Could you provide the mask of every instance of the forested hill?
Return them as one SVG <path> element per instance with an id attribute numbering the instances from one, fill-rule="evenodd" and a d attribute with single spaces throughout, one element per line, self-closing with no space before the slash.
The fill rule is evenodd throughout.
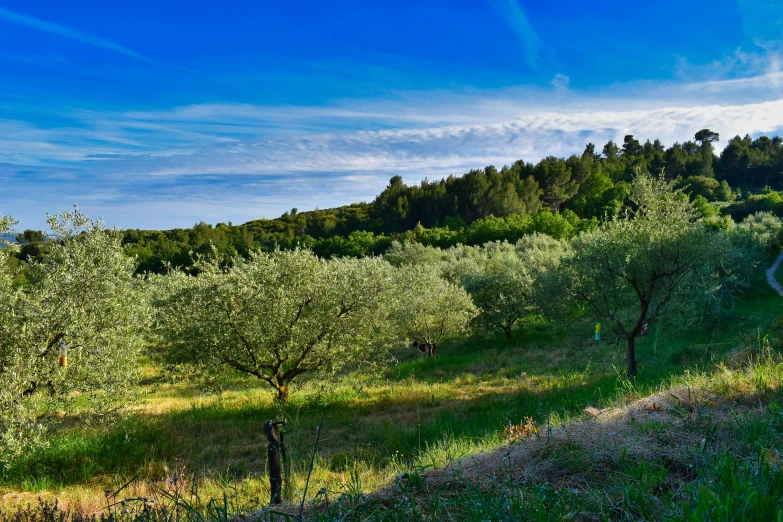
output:
<path id="1" fill-rule="evenodd" d="M 216 249 L 222 256 L 245 255 L 253 249 L 291 248 L 301 244 L 324 256 L 357 256 L 382 253 L 396 238 L 445 247 L 459 243 L 477 244 L 500 239 L 514 240 L 537 230 L 562 239 L 596 226 L 599 221 L 618 212 L 625 204 L 634 171 L 663 172 L 668 179 L 677 179 L 705 216 L 724 214 L 738 220 L 761 209 L 783 215 L 783 179 L 783 139 L 779 137 L 734 137 L 718 155 L 712 144 L 720 137 L 706 128 L 695 135 L 694 140 L 666 147 L 658 140 L 642 144 L 629 134 L 620 145 L 609 141 L 599 151 L 593 143 L 587 144 L 583 153 L 566 158 L 548 157 L 535 164 L 521 160 L 499 169 L 492 166 L 436 181 L 423 180 L 419 185 L 408 186 L 396 175 L 372 203 L 359 203 L 331 209 L 300 212 L 295 208 L 276 219 L 260 219 L 241 225 L 199 223 L 192 228 L 163 231 L 127 230 L 124 239 L 129 252 L 140 260 L 139 271 L 161 272 L 166 262 L 188 266 L 193 254 Z"/>

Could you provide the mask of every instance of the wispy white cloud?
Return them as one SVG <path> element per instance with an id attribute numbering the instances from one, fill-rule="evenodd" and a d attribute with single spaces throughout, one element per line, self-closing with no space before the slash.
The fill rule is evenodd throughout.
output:
<path id="1" fill-rule="evenodd" d="M 641 140 L 659 138 L 666 144 L 689 139 L 705 126 L 721 134 L 725 141 L 735 135 L 781 132 L 783 125 L 783 96 L 769 91 L 771 72 L 738 80 L 721 80 L 682 85 L 666 84 L 611 87 L 597 95 L 569 90 L 553 98 L 552 89 L 454 93 L 430 92 L 379 100 L 357 100 L 324 107 L 272 107 L 231 103 L 193 105 L 161 110 L 114 112 L 62 109 L 57 112 L 59 124 L 42 126 L 8 116 L 0 122 L 0 185 L 17 187 L 13 192 L 0 195 L 5 211 L 24 219 L 83 200 L 88 211 L 124 226 L 182 227 L 201 220 L 240 222 L 277 215 L 294 206 L 303 209 L 332 206 L 371 198 L 382 190 L 391 175 L 400 174 L 410 183 L 455 174 L 490 164 L 499 166 L 520 159 L 534 162 L 545 156 L 580 153 L 587 142 L 619 141 L 630 132 Z M 753 102 L 731 101 L 744 92 Z"/>
<path id="2" fill-rule="evenodd" d="M 781 80 L 783 56 L 780 51 L 773 50 L 765 51 L 748 51 L 738 48 L 731 54 L 704 64 L 693 64 L 684 58 L 680 59 L 675 71 L 678 78 L 684 81 L 683 89 L 694 90 L 702 90 L 730 92 L 745 89 L 779 91 L 781 86 Z"/>
<path id="3" fill-rule="evenodd" d="M 227 116 L 209 125 L 201 118 L 215 109 L 197 106 L 144 114 L 144 119 L 134 119 L 126 114 L 95 120 L 81 120 L 68 127 L 57 129 L 39 129 L 30 125 L 0 120 L 0 133 L 14 137 L 0 142 L 0 152 L 5 163 L 23 166 L 62 165 L 113 176 L 140 178 L 194 176 L 262 176 L 301 173 L 353 173 L 402 172 L 417 177 L 447 175 L 490 163 L 500 164 L 522 158 L 532 162 L 548 155 L 566 155 L 580 151 L 587 141 L 602 143 L 610 139 L 620 141 L 625 134 L 632 133 L 641 139 L 661 138 L 666 143 L 689 139 L 701 128 L 710 127 L 726 138 L 738 134 L 771 132 L 783 125 L 783 100 L 762 103 L 729 105 L 700 105 L 642 110 L 619 109 L 539 110 L 511 105 L 506 108 L 506 120 L 407 127 L 378 130 L 323 130 L 271 136 L 266 134 L 269 122 L 262 118 L 264 108 L 256 106 L 258 121 L 232 115 L 253 113 L 248 107 L 235 108 L 224 106 Z M 236 124 L 244 128 L 240 136 L 232 129 Z M 508 117 L 516 110 L 518 117 Z M 484 105 L 477 101 L 478 111 Z"/>
<path id="4" fill-rule="evenodd" d="M 527 64 L 533 69 L 538 71 L 541 64 L 539 64 L 542 42 L 529 20 L 526 14 L 519 5 L 516 0 L 487 0 L 490 5 L 514 32 L 523 48 L 525 55 Z"/>
<path id="5" fill-rule="evenodd" d="M 625 134 L 632 133 L 642 140 L 660 138 L 666 143 L 691 139 L 696 131 L 708 126 L 726 138 L 738 134 L 771 132 L 783 125 L 783 100 L 765 103 L 730 106 L 705 106 L 664 108 L 653 110 L 623 111 L 544 112 L 526 115 L 501 123 L 444 126 L 413 129 L 323 133 L 237 143 L 225 148 L 213 148 L 207 153 L 162 157 L 152 163 L 149 174 L 158 176 L 219 175 L 263 175 L 287 173 L 315 173 L 400 172 L 413 181 L 425 176 L 435 177 L 461 172 L 477 166 L 508 163 L 521 158 L 534 162 L 546 155 L 565 155 L 580 152 L 588 140 L 600 144 L 610 140 L 621 140 Z"/>
<path id="6" fill-rule="evenodd" d="M 37 30 L 49 33 L 97 47 L 112 51 L 139 60 L 151 63 L 156 63 L 155 61 L 128 48 L 112 41 L 66 27 L 29 16 L 25 15 L 0 7 L 0 20 Z"/>
<path id="7" fill-rule="evenodd" d="M 764 73 L 746 77 L 726 79 L 700 81 L 687 84 L 681 88 L 685 91 L 698 92 L 723 93 L 736 92 L 766 88 L 773 92 L 780 91 L 781 80 L 783 80 L 783 70 L 780 69 L 780 61 L 771 62 L 769 69 Z"/>
<path id="8" fill-rule="evenodd" d="M 562 92 L 567 90 L 569 86 L 570 82 L 570 78 L 566 75 L 562 74 L 557 74 L 550 80 L 550 84 L 558 91 Z"/>
<path id="9" fill-rule="evenodd" d="M 678 78 L 688 84 L 686 88 L 708 92 L 730 92 L 737 93 L 752 89 L 759 93 L 772 91 L 778 96 L 783 85 L 783 20 L 783 0 L 737 0 L 737 7 L 743 31 L 752 44 L 740 46 L 732 53 L 703 64 L 695 64 L 688 61 L 685 57 L 681 57 L 675 72 Z"/>
<path id="10" fill-rule="evenodd" d="M 783 42 L 783 20 L 780 15 L 783 11 L 783 0 L 738 0 L 737 5 L 742 21 L 743 28 L 746 34 L 757 46 L 769 50 L 780 49 Z"/>

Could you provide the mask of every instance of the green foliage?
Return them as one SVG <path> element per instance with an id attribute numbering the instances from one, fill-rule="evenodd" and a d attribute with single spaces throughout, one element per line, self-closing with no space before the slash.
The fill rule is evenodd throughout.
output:
<path id="1" fill-rule="evenodd" d="M 0 214 L 0 236 L 5 235 L 16 222 L 13 218 L 9 216 L 5 216 Z M 5 241 L 7 247 L 9 246 L 7 241 Z"/>
<path id="2" fill-rule="evenodd" d="M 573 241 L 573 255 L 562 264 L 567 267 L 565 284 L 569 294 L 589 315 L 605 322 L 616 336 L 624 338 L 628 341 L 628 373 L 632 376 L 637 374 L 633 340 L 641 333 L 643 325 L 662 315 L 673 300 L 682 294 L 703 292 L 694 276 L 704 262 L 705 254 L 709 252 L 710 237 L 702 225 L 696 221 L 696 212 L 690 202 L 670 182 L 640 174 L 634 181 L 634 190 L 631 197 L 636 207 L 632 214 L 623 219 L 615 218 L 593 232 L 583 234 Z"/>
<path id="3" fill-rule="evenodd" d="M 440 271 L 447 281 L 461 285 L 468 293 L 480 313 L 473 323 L 489 329 L 500 328 L 510 339 L 512 327 L 523 317 L 537 313 L 541 310 L 541 300 L 551 297 L 544 289 L 545 285 L 538 279 L 549 275 L 548 271 L 554 271 L 565 250 L 563 243 L 547 235 L 535 232 L 522 238 L 514 245 L 507 242 L 488 242 L 481 246 L 458 245 L 444 250 L 415 243 L 394 243 L 384 258 L 397 267 L 428 266 Z"/>
<path id="4" fill-rule="evenodd" d="M 577 193 L 579 186 L 576 179 L 572 179 L 572 170 L 564 160 L 553 157 L 548 157 L 537 164 L 534 170 L 534 178 L 543 189 L 542 201 L 551 207 L 555 211 L 559 210 L 560 206 L 571 198 Z"/>
<path id="5" fill-rule="evenodd" d="M 683 294 L 674 299 L 672 305 L 673 313 L 678 316 L 683 324 L 690 322 L 705 329 L 710 342 L 717 328 L 732 321 L 736 314 L 735 304 L 739 295 L 751 286 L 754 272 L 765 257 L 757 245 L 749 243 L 745 236 L 730 229 L 715 231 L 709 235 L 710 240 L 703 255 L 702 263 L 696 270 L 694 276 L 697 282 L 696 287 L 697 291 L 687 286 L 682 287 Z"/>
<path id="6" fill-rule="evenodd" d="M 511 338 L 511 329 L 518 320 L 535 310 L 533 285 L 535 280 L 530 268 L 524 263 L 513 249 L 499 249 L 491 243 L 482 248 L 477 260 L 476 268 L 462 275 L 462 285 L 470 295 L 474 303 L 481 310 L 477 320 L 478 324 L 486 328 L 499 328 L 503 330 L 507 338 Z"/>
<path id="7" fill-rule="evenodd" d="M 608 174 L 602 170 L 598 170 L 588 177 L 586 181 L 580 186 L 578 194 L 569 202 L 568 207 L 579 215 L 586 217 L 596 217 L 601 218 L 608 213 L 610 215 L 614 215 L 617 211 L 605 208 L 606 204 L 605 197 L 615 185 Z"/>
<path id="8" fill-rule="evenodd" d="M 426 245 L 416 242 L 408 242 L 402 243 L 395 241 L 384 255 L 384 259 L 395 267 L 401 267 L 413 265 L 418 265 L 437 264 L 445 260 L 445 256 L 442 250 L 436 247 Z"/>
<path id="9" fill-rule="evenodd" d="M 685 192 L 694 198 L 700 196 L 704 197 L 708 202 L 723 201 L 730 202 L 735 199 L 735 194 L 731 190 L 727 182 L 724 180 L 719 181 L 712 177 L 698 176 L 691 176 L 682 181 Z"/>
<path id="10" fill-rule="evenodd" d="M 763 252 L 768 253 L 772 252 L 783 246 L 783 219 L 780 218 L 768 212 L 759 212 L 748 217 L 737 226 L 737 233 L 745 237 L 750 244 L 755 246 Z"/>
<path id="11" fill-rule="evenodd" d="M 529 216 L 514 215 L 504 218 L 491 216 L 476 221 L 464 228 L 458 242 L 469 245 L 478 245 L 493 241 L 500 241 L 505 240 L 513 242 L 534 230 L 533 220 Z"/>
<path id="12" fill-rule="evenodd" d="M 16 252 L 16 257 L 21 261 L 27 261 L 31 259 L 39 260 L 43 253 L 47 237 L 40 231 L 28 230 L 16 235 L 15 239 L 19 246 Z"/>
<path id="13" fill-rule="evenodd" d="M 192 276 L 178 270 L 155 280 L 158 286 L 156 304 L 159 328 L 169 361 L 201 364 L 208 368 L 229 368 L 261 379 L 273 388 L 282 402 L 287 401 L 290 384 L 301 375 L 330 375 L 347 365 L 379 361 L 383 353 L 382 347 L 394 334 L 391 305 L 395 296 L 395 275 L 392 266 L 377 258 L 321 260 L 310 251 L 298 249 L 270 253 L 251 253 L 249 259 L 235 258 L 230 267 L 223 268 L 216 260 L 196 262 L 199 276 Z"/>
<path id="14" fill-rule="evenodd" d="M 720 155 L 720 160 L 716 166 L 716 177 L 725 180 L 732 186 L 740 186 L 746 188 L 758 189 L 768 185 L 778 189 L 783 188 L 783 181 L 780 177 L 781 167 L 783 160 L 783 139 L 777 136 L 771 138 L 767 136 L 761 136 L 754 140 L 747 134 L 744 138 L 737 136 L 733 137 Z"/>
<path id="15" fill-rule="evenodd" d="M 150 316 L 141 281 L 133 277 L 134 263 L 122 250 L 120 232 L 108 229 L 75 210 L 48 217 L 53 237 L 57 238 L 43 260 L 30 262 L 26 268 L 26 284 L 13 284 L 12 274 L 0 266 L 0 410 L 0 462 L 5 462 L 39 440 L 47 426 L 36 418 L 36 410 L 50 411 L 56 409 L 73 411 L 77 404 L 88 404 L 95 413 L 107 412 L 115 408 L 138 376 L 137 356 L 143 344 Z M 58 366 L 58 350 L 63 342 L 67 348 L 67 367 Z"/>
<path id="16" fill-rule="evenodd" d="M 501 329 L 509 339 L 512 328 L 521 318 L 541 312 L 542 295 L 540 279 L 547 271 L 555 266 L 564 250 L 559 242 L 543 234 L 535 234 L 526 241 L 521 239 L 515 246 L 505 242 L 488 243 L 481 247 L 465 247 L 452 249 L 445 252 L 449 259 L 446 272 L 452 278 L 460 281 L 480 311 L 475 324 L 488 329 Z"/>
<path id="17" fill-rule="evenodd" d="M 738 222 L 743 220 L 753 214 L 761 212 L 769 212 L 779 217 L 783 217 L 783 192 L 771 190 L 766 190 L 762 193 L 749 195 L 745 200 L 735 202 L 726 208 L 725 212 Z"/>
<path id="18" fill-rule="evenodd" d="M 693 201 L 693 205 L 694 207 L 702 218 L 710 218 L 716 216 L 720 213 L 720 209 L 715 205 L 709 203 L 707 199 L 703 196 L 699 195 Z"/>
<path id="19" fill-rule="evenodd" d="M 462 332 L 478 312 L 470 297 L 462 287 L 443 278 L 441 274 L 441 269 L 438 265 L 424 264 L 410 264 L 396 271 L 396 289 L 398 293 L 393 310 L 395 321 L 411 339 L 433 345 L 435 350 L 444 336 Z"/>
<path id="20" fill-rule="evenodd" d="M 765 450 L 758 445 L 754 450 L 754 457 L 745 461 L 739 459 L 727 452 L 708 471 L 704 480 L 690 486 L 686 492 L 686 500 L 683 504 L 683 520 L 693 522 L 708 520 L 724 521 L 745 520 L 783 520 L 783 506 L 780 499 L 783 494 L 783 475 L 777 466 L 770 461 Z"/>

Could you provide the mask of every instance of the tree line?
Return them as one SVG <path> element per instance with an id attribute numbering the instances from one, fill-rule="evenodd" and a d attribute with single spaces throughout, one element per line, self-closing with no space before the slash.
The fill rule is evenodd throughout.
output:
<path id="1" fill-rule="evenodd" d="M 396 240 L 446 248 L 458 245 L 479 245 L 496 240 L 514 241 L 536 231 L 565 241 L 590 230 L 628 205 L 632 179 L 637 173 L 662 174 L 689 195 L 703 217 L 718 218 L 731 217 L 736 223 L 757 212 L 769 212 L 783 217 L 783 141 L 778 137 L 734 137 L 717 156 L 713 144 L 720 136 L 707 128 L 697 133 L 692 140 L 666 148 L 659 140 L 640 142 L 628 134 L 621 145 L 608 141 L 599 152 L 593 144 L 587 144 L 583 153 L 566 158 L 546 157 L 535 165 L 521 160 L 499 170 L 492 166 L 436 181 L 423 180 L 420 184 L 407 185 L 396 175 L 372 203 L 359 203 L 331 209 L 300 212 L 295 208 L 276 219 L 259 219 L 241 225 L 197 223 L 193 228 L 161 231 L 126 230 L 121 241 L 138 260 L 137 273 L 163 273 L 167 266 L 190 267 L 196 254 L 211 254 L 215 249 L 224 260 L 259 250 L 307 248 L 324 257 L 356 257 L 384 254 Z M 17 257 L 22 260 L 42 254 L 43 238 L 41 232 L 28 230 L 16 237 L 22 248 Z"/>
<path id="2" fill-rule="evenodd" d="M 235 255 L 247 256 L 253 250 L 309 248 L 323 257 L 381 255 L 397 240 L 404 242 L 414 240 L 431 246 L 479 245 L 491 240 L 513 240 L 536 231 L 561 239 L 569 239 L 612 216 L 629 203 L 632 180 L 637 173 L 666 176 L 693 199 L 702 214 L 730 216 L 736 221 L 763 210 L 783 217 L 783 168 L 783 138 L 735 136 L 717 156 L 713 144 L 720 136 L 706 128 L 696 134 L 692 140 L 666 147 L 658 140 L 641 143 L 629 134 L 620 145 L 610 141 L 599 150 L 590 142 L 582 153 L 565 158 L 547 157 L 535 164 L 521 160 L 499 169 L 491 166 L 435 181 L 425 180 L 415 185 L 406 185 L 400 176 L 392 177 L 387 187 L 370 203 L 359 203 L 331 209 L 300 212 L 295 208 L 276 219 L 260 219 L 240 225 L 199 223 L 192 228 L 163 231 L 127 230 L 122 241 L 139 260 L 139 271 L 163 272 L 167 263 L 177 266 L 189 266 L 193 253 L 206 253 L 215 248 L 227 259 Z"/>

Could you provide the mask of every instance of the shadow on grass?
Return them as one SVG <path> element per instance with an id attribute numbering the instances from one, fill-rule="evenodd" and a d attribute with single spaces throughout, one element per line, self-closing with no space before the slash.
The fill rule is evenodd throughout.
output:
<path id="1" fill-rule="evenodd" d="M 311 394 L 294 395 L 287 411 L 292 420 L 288 439 L 294 454 L 305 455 L 325 398 L 329 402 L 320 453 L 327 461 L 333 458 L 335 470 L 347 469 L 354 460 L 380 468 L 393 457 L 411 460 L 421 451 L 442 442 L 445 436 L 453 440 L 481 440 L 497 436 L 509 422 L 517 423 L 529 416 L 544 425 L 551 417 L 578 415 L 586 406 L 608 404 L 626 391 L 627 384 L 610 368 L 590 368 L 591 360 L 617 351 L 614 346 L 574 345 L 560 354 L 561 364 L 541 372 L 544 361 L 553 358 L 552 346 L 529 345 L 521 335 L 517 345 L 502 338 L 476 338 L 446 347 L 438 358 L 411 360 L 400 364 L 383 384 L 391 384 L 390 393 L 381 397 L 370 387 L 362 394 L 343 386 L 350 394 L 335 390 L 330 398 Z M 49 446 L 12 465 L 3 475 L 3 484 L 34 491 L 141 474 L 144 479 L 162 478 L 166 466 L 184 465 L 190 471 L 201 470 L 245 476 L 265 472 L 265 440 L 262 429 L 265 422 L 278 416 L 277 408 L 270 404 L 260 405 L 216 402 L 158 415 L 141 415 L 99 432 L 85 430 L 59 433 Z M 643 374 L 635 383 L 639 390 L 654 390 L 670 373 L 668 365 L 650 365 L 641 345 Z M 472 397 L 460 398 L 461 387 L 478 386 L 470 391 Z M 501 385 L 481 387 L 496 378 L 504 379 Z M 451 395 L 442 399 L 439 387 L 447 387 Z M 418 384 L 413 394 L 407 384 Z M 482 348 L 476 349 L 475 342 L 480 340 Z M 526 377 L 512 378 L 527 371 Z"/>
<path id="2" fill-rule="evenodd" d="M 263 434 L 263 424 L 277 415 L 275 407 L 223 408 L 219 405 L 190 408 L 170 414 L 130 419 L 98 434 L 88 432 L 60 434 L 49 446 L 17 462 L 4 473 L 3 484 L 32 491 L 93 482 L 98 478 L 131 476 L 140 473 L 143 478 L 158 479 L 164 475 L 166 466 L 184 465 L 189 470 L 208 470 L 240 476 L 265 472 L 266 443 Z M 439 400 L 426 394 L 380 405 L 345 404 L 333 403 L 326 408 L 325 429 L 319 451 L 324 458 L 339 454 L 342 460 L 361 460 L 378 467 L 397 453 L 412 458 L 422 450 L 443 440 L 444 434 L 453 439 L 485 438 L 496 435 L 510 421 L 516 422 L 530 415 L 542 423 L 552 414 L 573 414 L 611 393 L 616 383 L 614 377 L 604 376 L 579 386 L 552 389 L 544 392 L 524 390 L 501 393 L 490 392 L 467 400 Z M 292 418 L 288 440 L 295 453 L 305 456 L 320 415 L 319 405 L 315 400 L 292 405 L 288 411 Z"/>

